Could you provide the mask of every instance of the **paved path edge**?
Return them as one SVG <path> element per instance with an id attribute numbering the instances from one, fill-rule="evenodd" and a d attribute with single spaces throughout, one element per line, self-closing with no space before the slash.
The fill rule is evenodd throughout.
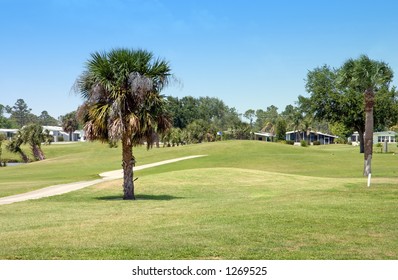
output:
<path id="1" fill-rule="evenodd" d="M 105 172 L 99 174 L 101 179 L 92 180 L 88 181 L 83 181 L 71 183 L 55 185 L 43 188 L 29 192 L 10 196 L 0 198 L 0 205 L 12 204 L 12 203 L 41 198 L 63 194 L 97 184 L 106 181 L 119 179 L 123 178 L 123 170 L 123 169 Z M 206 156 L 207 155 L 193 155 L 195 156 L 190 156 L 172 159 L 143 165 L 134 167 L 134 171 L 142 170 L 144 169 L 185 160 Z"/>

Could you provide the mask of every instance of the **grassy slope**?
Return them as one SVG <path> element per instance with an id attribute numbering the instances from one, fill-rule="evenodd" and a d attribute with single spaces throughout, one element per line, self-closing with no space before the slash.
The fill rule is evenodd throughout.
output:
<path id="1" fill-rule="evenodd" d="M 398 259 L 398 180 L 395 168 L 398 158 L 390 154 L 374 154 L 374 185 L 370 189 L 365 187 L 367 181 L 361 177 L 362 157 L 355 148 L 344 146 L 329 146 L 305 148 L 266 143 L 237 141 L 152 150 L 137 149 L 137 157 L 140 164 L 192 154 L 209 154 L 205 157 L 158 167 L 137 172 L 137 187 L 138 201 L 120 201 L 121 181 L 108 182 L 64 195 L 0 207 L 0 258 L 5 259 L 357 259 Z M 82 152 L 79 146 L 66 148 L 54 147 L 52 158 L 57 162 L 68 159 L 65 151 L 74 148 L 84 158 L 85 153 L 101 154 L 97 158 L 104 166 L 94 162 L 91 173 L 118 168 L 119 151 L 103 149 L 97 144 L 87 144 Z M 110 162 L 109 166 L 102 161 L 105 156 Z M 88 147 L 92 147 L 98 152 L 90 152 Z M 83 167 L 77 172 L 86 174 Z M 48 169 L 54 168 L 44 165 Z"/>

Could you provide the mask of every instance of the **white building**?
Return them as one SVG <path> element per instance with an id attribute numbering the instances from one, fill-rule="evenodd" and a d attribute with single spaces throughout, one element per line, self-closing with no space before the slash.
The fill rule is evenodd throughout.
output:
<path id="1" fill-rule="evenodd" d="M 72 134 L 70 140 L 70 134 L 67 132 L 63 131 L 62 127 L 56 126 L 43 126 L 43 131 L 48 130 L 50 135 L 53 136 L 53 142 L 66 141 L 70 142 L 73 141 L 85 141 L 85 137 L 84 132 L 83 130 L 75 130 Z"/>
<path id="2" fill-rule="evenodd" d="M 56 126 L 43 126 L 43 131 L 48 130 L 50 135 L 53 137 L 53 142 L 66 141 L 70 142 L 71 141 L 85 141 L 85 135 L 83 130 L 77 130 L 72 133 L 72 137 L 70 140 L 70 136 L 68 132 L 63 131 L 62 127 Z M 0 129 L 0 133 L 4 134 L 7 138 L 9 140 L 11 140 L 14 135 L 18 132 L 18 129 Z"/>
<path id="3" fill-rule="evenodd" d="M 374 144 L 379 143 L 385 143 L 383 142 L 393 143 L 397 142 L 398 138 L 398 133 L 397 133 L 393 131 L 384 131 L 380 132 L 374 132 L 373 135 L 373 142 Z M 358 145 L 359 143 L 359 134 L 358 132 L 354 132 L 348 139 L 349 142 L 352 142 L 352 145 Z"/>
<path id="4" fill-rule="evenodd" d="M 6 136 L 7 139 L 10 140 L 11 140 L 14 135 L 18 132 L 18 129 L 0 129 L 0 133 L 1 133 Z"/>

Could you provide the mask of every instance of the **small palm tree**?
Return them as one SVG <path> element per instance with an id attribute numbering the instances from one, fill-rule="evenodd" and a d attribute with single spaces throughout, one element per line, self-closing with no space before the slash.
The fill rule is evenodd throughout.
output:
<path id="1" fill-rule="evenodd" d="M 29 158 L 21 148 L 22 143 L 23 145 L 23 140 L 20 131 L 18 131 L 18 132 L 13 138 L 7 145 L 6 147 L 10 152 L 14 153 L 18 153 L 21 157 L 24 163 L 25 161 L 25 163 L 29 162 Z"/>
<path id="2" fill-rule="evenodd" d="M 76 82 L 76 88 L 85 100 L 85 104 L 81 107 L 84 112 L 79 112 L 83 117 L 84 127 L 88 140 L 100 140 L 104 142 L 121 140 L 122 148 L 123 185 L 124 199 L 135 199 L 133 175 L 133 168 L 135 161 L 133 154 L 133 146 L 140 145 L 145 138 L 148 148 L 152 146 L 152 138 L 154 132 L 162 133 L 171 127 L 170 118 L 165 109 L 165 98 L 159 93 L 167 85 L 171 77 L 170 68 L 166 61 L 154 58 L 152 53 L 144 50 L 114 49 L 109 52 L 93 53 L 87 62 L 86 69 Z"/>
<path id="3" fill-rule="evenodd" d="M 360 93 L 364 94 L 365 104 L 365 122 L 364 145 L 364 176 L 368 176 L 371 172 L 371 164 L 373 149 L 373 132 L 374 128 L 373 111 L 375 100 L 375 93 L 384 86 L 389 85 L 393 77 L 393 71 L 386 63 L 369 59 L 366 55 L 362 55 L 356 60 L 350 59 L 345 62 L 339 72 L 339 83 L 345 87 Z"/>
<path id="4" fill-rule="evenodd" d="M 2 155 L 2 144 L 5 139 L 6 141 L 6 138 L 4 134 L 2 133 L 0 133 L 0 167 L 2 167 L 2 163 L 1 159 Z"/>
<path id="5" fill-rule="evenodd" d="M 77 129 L 79 125 L 77 120 L 76 111 L 69 113 L 61 117 L 62 128 L 64 131 L 69 133 L 69 141 L 73 141 L 73 132 Z"/>
<path id="6" fill-rule="evenodd" d="M 36 160 L 44 160 L 45 156 L 41 148 L 41 143 L 45 142 L 45 135 L 44 135 L 42 126 L 38 124 L 33 124 L 25 126 L 20 130 L 20 136 L 24 144 L 28 144 L 30 146 L 33 155 Z"/>

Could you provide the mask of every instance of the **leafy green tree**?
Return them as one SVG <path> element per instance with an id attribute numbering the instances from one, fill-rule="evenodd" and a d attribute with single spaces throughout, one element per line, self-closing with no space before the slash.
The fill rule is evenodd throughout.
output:
<path id="1" fill-rule="evenodd" d="M 5 111 L 6 111 L 6 107 L 1 104 L 0 105 L 0 128 L 12 128 L 12 124 L 11 121 L 7 119 L 4 115 Z"/>
<path id="2" fill-rule="evenodd" d="M 14 105 L 14 106 L 11 107 L 7 105 L 6 110 L 10 115 L 10 119 L 14 119 L 18 127 L 19 128 L 20 128 L 27 124 L 35 121 L 34 117 L 35 117 L 31 112 L 32 109 L 28 107 L 28 106 L 23 99 L 18 99 Z"/>
<path id="3" fill-rule="evenodd" d="M 265 111 L 261 109 L 256 110 L 255 115 L 256 113 L 256 118 L 255 127 L 257 131 L 261 130 L 269 123 L 275 124 L 277 120 L 279 117 L 278 109 L 276 106 L 272 105 L 268 107 L 267 107 L 266 111 Z"/>
<path id="4" fill-rule="evenodd" d="M 250 127 L 252 134 L 253 132 L 253 123 L 255 115 L 255 110 L 251 109 L 250 109 L 246 111 L 243 116 L 247 119 L 249 120 Z"/>
<path id="5" fill-rule="evenodd" d="M 47 111 L 43 111 L 42 110 L 41 115 L 38 116 L 38 123 L 43 126 L 56 126 L 58 125 L 58 121 L 56 119 L 49 115 Z"/>
<path id="6" fill-rule="evenodd" d="M 279 140 L 285 140 L 286 136 L 287 129 L 287 125 L 286 120 L 281 117 L 277 119 L 276 126 L 276 139 Z"/>
<path id="7" fill-rule="evenodd" d="M 186 129 L 187 131 L 187 142 L 190 143 L 202 143 L 204 140 L 206 135 L 209 128 L 209 124 L 205 121 L 201 119 L 194 121 L 188 125 Z"/>
<path id="8" fill-rule="evenodd" d="M 332 122 L 329 126 L 330 132 L 331 134 L 339 136 L 339 138 L 337 141 L 340 143 L 346 143 L 346 140 L 352 132 L 352 130 L 348 129 L 344 124 L 337 122 L 333 123 Z"/>
<path id="9" fill-rule="evenodd" d="M 374 122 L 375 128 L 374 126 L 375 131 L 382 131 L 389 130 L 390 128 L 398 123 L 398 92 L 394 86 L 390 89 L 383 87 L 376 92 L 378 93 L 375 95 L 374 116 Z"/>
<path id="10" fill-rule="evenodd" d="M 199 100 L 191 96 L 187 96 L 180 99 L 176 97 L 167 96 L 167 101 L 166 105 L 167 111 L 169 111 L 173 120 L 173 126 L 182 129 L 186 128 L 188 124 L 189 124 L 195 120 L 200 118 L 199 113 Z"/>
<path id="11" fill-rule="evenodd" d="M 123 185 L 124 199 L 135 199 L 134 191 L 133 168 L 135 161 L 133 154 L 133 146 L 141 144 L 142 140 L 146 139 L 149 149 L 152 144 L 152 137 L 154 132 L 163 132 L 171 126 L 170 118 L 165 109 L 165 99 L 159 92 L 170 82 L 171 74 L 169 65 L 166 61 L 154 58 L 153 54 L 145 50 L 123 49 L 114 49 L 108 52 L 93 53 L 86 64 L 86 69 L 76 82 L 77 89 L 85 100 L 85 113 L 83 117 L 85 125 L 86 136 L 90 140 L 100 140 L 105 142 L 120 139 L 122 146 Z"/>

